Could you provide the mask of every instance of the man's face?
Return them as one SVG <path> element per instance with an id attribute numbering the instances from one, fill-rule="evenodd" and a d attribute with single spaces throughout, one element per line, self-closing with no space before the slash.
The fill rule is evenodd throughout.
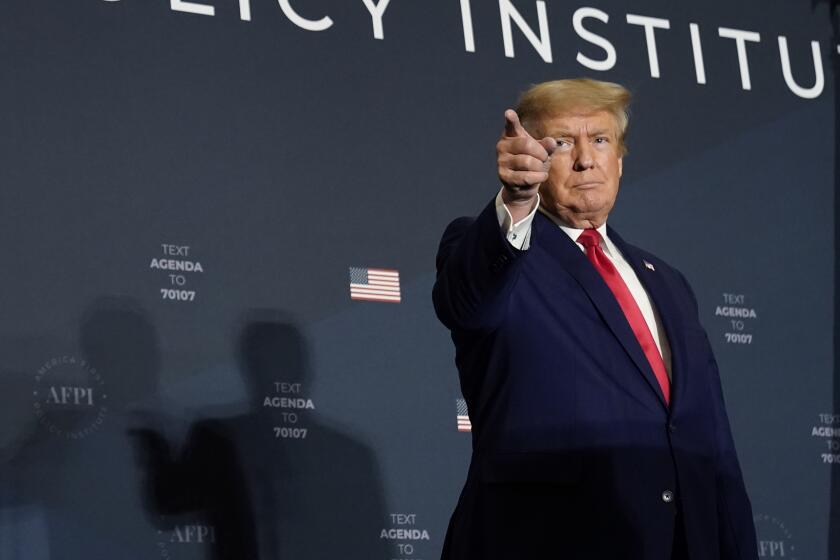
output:
<path id="1" fill-rule="evenodd" d="M 557 140 L 558 145 L 551 158 L 548 179 L 540 187 L 541 204 L 546 210 L 555 215 L 570 226 L 579 228 L 598 227 L 605 221 L 616 200 L 622 169 L 621 149 L 619 145 L 617 125 L 613 116 L 605 111 L 582 111 L 567 112 L 542 121 L 538 137 L 551 137 Z"/>

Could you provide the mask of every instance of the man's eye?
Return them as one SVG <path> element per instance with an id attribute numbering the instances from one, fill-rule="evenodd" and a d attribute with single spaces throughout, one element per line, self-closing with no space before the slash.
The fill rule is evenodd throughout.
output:
<path id="1" fill-rule="evenodd" d="M 571 145 L 568 141 L 561 139 L 555 139 L 557 144 L 558 149 L 559 148 L 563 148 L 568 147 Z"/>
<path id="2" fill-rule="evenodd" d="M 608 143 L 609 139 L 606 137 L 597 137 L 595 140 L 596 143 L 603 144 Z"/>

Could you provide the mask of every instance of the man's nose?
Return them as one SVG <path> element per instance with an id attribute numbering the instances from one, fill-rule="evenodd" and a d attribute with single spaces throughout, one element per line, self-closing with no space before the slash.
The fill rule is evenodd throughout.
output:
<path id="1" fill-rule="evenodd" d="M 594 161 L 592 148 L 588 143 L 584 142 L 575 144 L 574 163 L 574 167 L 575 171 L 584 171 L 593 167 L 594 167 Z"/>

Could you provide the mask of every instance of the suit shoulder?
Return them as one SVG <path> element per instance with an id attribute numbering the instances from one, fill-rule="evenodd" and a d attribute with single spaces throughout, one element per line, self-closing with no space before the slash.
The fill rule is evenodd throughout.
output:
<path id="1" fill-rule="evenodd" d="M 610 233 L 611 237 L 616 236 L 613 240 L 625 254 L 625 258 L 636 260 L 638 264 L 646 268 L 657 271 L 666 276 L 675 277 L 691 291 L 690 286 L 684 274 L 674 266 L 651 252 L 626 242 L 612 230 Z"/>
<path id="2" fill-rule="evenodd" d="M 646 262 L 652 265 L 658 270 L 665 271 L 677 275 L 682 276 L 682 273 L 677 268 L 658 256 L 646 250 L 635 247 L 634 248 L 642 258 L 644 262 Z"/>
<path id="3" fill-rule="evenodd" d="M 623 254 L 625 259 L 634 261 L 638 264 L 650 269 L 663 272 L 667 274 L 672 274 L 684 278 L 682 273 L 663 259 L 652 253 L 633 244 L 626 242 L 620 234 L 610 226 L 608 233 L 611 240 Z"/>
<path id="4" fill-rule="evenodd" d="M 661 258 L 643 249 L 632 247 L 638 257 L 642 259 L 642 265 L 663 275 L 672 279 L 670 285 L 687 298 L 696 313 L 698 306 L 696 296 L 692 287 L 685 275 L 678 269 Z"/>

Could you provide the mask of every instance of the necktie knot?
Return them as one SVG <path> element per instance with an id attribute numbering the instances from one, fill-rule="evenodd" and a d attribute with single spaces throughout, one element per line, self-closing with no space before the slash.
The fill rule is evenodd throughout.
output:
<path id="1" fill-rule="evenodd" d="M 585 229 L 579 236 L 577 239 L 577 242 L 584 246 L 585 249 L 596 247 L 600 245 L 602 238 L 600 233 L 595 229 Z"/>

